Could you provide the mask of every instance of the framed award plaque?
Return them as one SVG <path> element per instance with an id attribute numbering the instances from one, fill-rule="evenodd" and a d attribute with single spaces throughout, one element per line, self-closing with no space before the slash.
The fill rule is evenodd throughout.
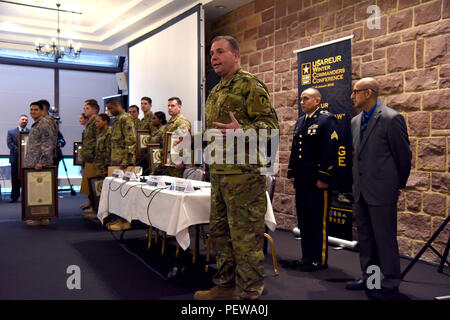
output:
<path id="1" fill-rule="evenodd" d="M 156 167 L 160 165 L 162 163 L 163 159 L 163 150 L 161 145 L 159 144 L 149 144 L 147 148 L 148 156 L 148 165 L 150 170 L 150 174 L 154 173 Z"/>
<path id="2" fill-rule="evenodd" d="M 22 168 L 22 220 L 46 219 L 57 218 L 58 214 L 57 178 L 56 174 L 57 172 L 56 166 L 44 166 L 41 170 L 37 170 L 33 167 L 26 167 Z"/>
<path id="3" fill-rule="evenodd" d="M 164 166 L 173 167 L 175 167 L 175 163 L 173 162 L 171 154 L 174 153 L 178 153 L 174 148 L 174 142 L 176 141 L 174 138 L 173 132 L 167 132 L 165 136 L 164 150 L 164 154 L 163 161 Z"/>
<path id="4" fill-rule="evenodd" d="M 19 175 L 21 179 L 21 172 L 22 172 L 21 168 L 25 167 L 24 164 L 26 156 L 28 140 L 29 136 L 29 131 L 22 131 L 24 132 L 19 132 L 19 148 L 18 152 L 19 158 Z"/>
<path id="5" fill-rule="evenodd" d="M 104 176 L 94 176 L 96 177 L 92 177 L 88 178 L 90 191 L 93 197 L 94 203 L 94 210 L 97 212 L 100 199 L 103 184 L 104 178 Z"/>
<path id="6" fill-rule="evenodd" d="M 147 147 L 150 143 L 151 138 L 150 131 L 148 130 L 137 130 L 137 135 L 136 154 L 136 158 L 142 158 L 142 154 L 145 158 L 145 152 L 146 154 Z"/>
<path id="7" fill-rule="evenodd" d="M 83 162 L 81 154 L 82 147 L 83 143 L 81 142 L 74 142 L 73 151 L 73 164 L 76 165 L 83 165 Z"/>

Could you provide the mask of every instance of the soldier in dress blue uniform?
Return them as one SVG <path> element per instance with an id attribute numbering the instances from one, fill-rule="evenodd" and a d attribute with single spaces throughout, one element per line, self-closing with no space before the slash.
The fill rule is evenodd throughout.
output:
<path id="1" fill-rule="evenodd" d="M 296 190 L 296 205 L 298 220 L 298 224 L 301 234 L 301 245 L 303 258 L 292 263 L 292 267 L 305 271 L 316 271 L 327 267 L 327 220 L 330 198 L 330 187 L 335 166 L 337 161 L 338 135 L 336 131 L 336 118 L 330 113 L 320 108 L 321 95 L 318 89 L 308 88 L 301 93 L 301 107 L 304 115 L 299 118 L 295 127 L 288 170 L 288 177 L 293 183 Z"/>

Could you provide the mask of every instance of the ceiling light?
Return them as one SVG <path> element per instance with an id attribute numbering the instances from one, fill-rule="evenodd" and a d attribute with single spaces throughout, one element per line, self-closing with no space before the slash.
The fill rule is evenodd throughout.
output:
<path id="1" fill-rule="evenodd" d="M 65 56 L 72 59 L 78 59 L 81 53 L 81 43 L 74 44 L 72 40 L 68 40 L 67 50 L 60 42 L 60 33 L 59 18 L 60 8 L 59 10 L 61 4 L 57 3 L 58 19 L 57 38 L 51 38 L 50 42 L 46 44 L 42 43 L 42 39 L 35 39 L 35 49 L 38 55 L 43 55 L 54 58 L 54 61 L 57 62 Z"/>

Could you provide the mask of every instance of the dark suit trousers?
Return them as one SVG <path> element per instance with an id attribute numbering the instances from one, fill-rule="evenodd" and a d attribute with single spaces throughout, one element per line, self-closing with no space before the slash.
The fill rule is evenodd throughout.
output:
<path id="1" fill-rule="evenodd" d="M 327 263 L 328 248 L 327 220 L 329 204 L 328 190 L 321 190 L 314 186 L 312 189 L 296 189 L 296 204 L 298 220 L 298 224 L 301 234 L 301 241 L 302 255 L 303 259 L 311 262 L 315 262 L 321 265 L 326 265 Z"/>
<path id="2" fill-rule="evenodd" d="M 396 203 L 384 206 L 374 206 L 368 205 L 361 194 L 359 202 L 354 203 L 354 208 L 358 230 L 358 240 L 360 252 L 360 260 L 362 272 L 365 275 L 367 268 L 371 265 L 375 265 L 379 266 L 385 278 L 381 282 L 381 286 L 389 289 L 398 288 L 401 280 L 400 262 L 397 239 L 397 207 Z"/>
<path id="3" fill-rule="evenodd" d="M 19 178 L 19 174 L 18 163 L 11 163 L 11 183 L 12 187 L 11 194 L 11 198 L 12 200 L 16 200 L 19 198 L 20 194 L 20 190 L 21 184 Z"/>

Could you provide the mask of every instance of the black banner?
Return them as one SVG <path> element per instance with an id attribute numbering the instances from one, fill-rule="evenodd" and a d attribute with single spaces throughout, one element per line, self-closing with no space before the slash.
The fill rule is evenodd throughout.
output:
<path id="1" fill-rule="evenodd" d="M 351 36 L 341 39 L 296 51 L 298 55 L 298 81 L 299 105 L 301 93 L 306 89 L 312 87 L 318 89 L 322 94 L 321 108 L 335 115 L 338 125 L 337 129 L 339 145 L 338 154 L 338 165 L 332 188 L 333 192 L 328 223 L 330 236 L 352 241 L 352 219 L 351 215 L 352 203 L 352 157 L 351 116 L 352 105 L 350 97 L 352 88 L 351 45 Z M 299 116 L 304 114 L 299 106 Z"/>

